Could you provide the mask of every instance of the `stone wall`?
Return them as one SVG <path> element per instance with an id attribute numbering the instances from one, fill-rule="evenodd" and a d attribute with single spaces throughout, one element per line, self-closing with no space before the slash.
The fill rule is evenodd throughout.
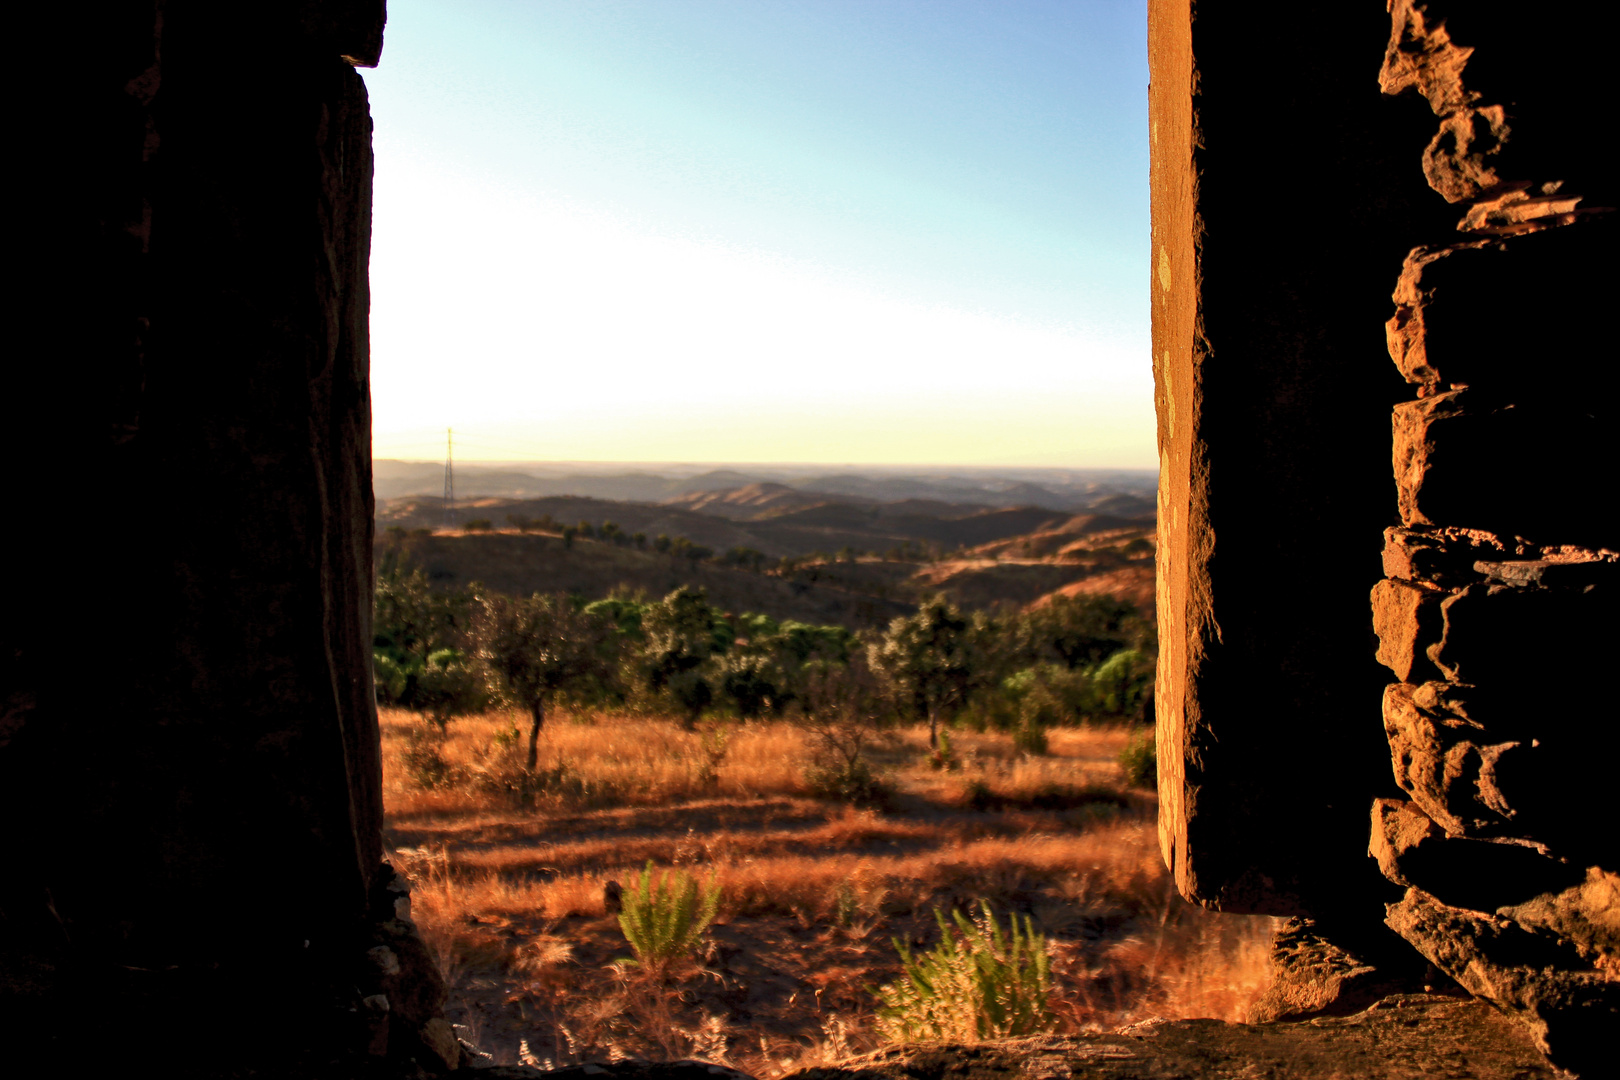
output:
<path id="1" fill-rule="evenodd" d="M 1159 722 L 1162 847 L 1184 895 L 1223 911 L 1321 915 L 1327 902 L 1376 914 L 1382 883 L 1364 857 L 1367 804 L 1391 790 L 1380 733 L 1364 720 L 1382 682 L 1366 612 L 1366 593 L 1380 576 L 1374 537 L 1390 515 L 1387 414 L 1403 393 L 1398 373 L 1367 358 L 1381 354 L 1390 282 L 1416 235 L 1447 227 L 1412 159 L 1433 125 L 1422 103 L 1379 96 L 1375 82 L 1389 21 L 1375 4 L 1192 4 L 1185 0 L 1157 0 L 1149 5 L 1153 341 L 1160 453 Z"/>
<path id="2" fill-rule="evenodd" d="M 29 208 L 45 227 L 31 254 L 24 400 L 35 439 L 19 546 L 19 602 L 4 629 L 6 711 L 0 725 L 0 796 L 10 840 L 0 887 L 0 1006 L 45 1053 L 126 1061 L 130 1047 L 160 1041 L 166 1075 L 233 1068 L 285 1076 L 355 1057 L 455 1058 L 454 1041 L 437 1015 L 437 982 L 382 853 L 379 748 L 370 676 L 371 499 L 368 352 L 371 126 L 364 84 L 351 65 L 377 62 L 383 26 L 382 2 L 237 4 L 157 0 L 74 8 L 20 29 L 12 40 L 56 65 L 23 82 L 43 133 L 29 161 L 54 181 Z"/>
<path id="3" fill-rule="evenodd" d="M 1606 129 L 1613 10 L 1586 5 L 1533 32 L 1508 4 L 1392 1 L 1388 13 L 1337 5 L 1214 5 L 1164 0 L 1151 4 L 1155 347 L 1161 452 L 1160 681 L 1161 838 L 1183 895 L 1212 907 L 1292 915 L 1271 1014 L 1353 1007 L 1353 988 L 1447 979 L 1524 1019 L 1556 1064 L 1597 1076 L 1620 1017 L 1620 888 L 1610 780 L 1620 742 L 1608 670 L 1620 653 L 1615 351 L 1607 325 L 1616 294 L 1614 180 Z M 1391 394 L 1385 351 L 1410 389 Z M 1383 580 L 1368 564 L 1383 530 Z M 1382 739 L 1375 725 L 1377 683 L 1384 683 Z M 1405 959 L 1378 922 L 1404 938 Z M 1411 969 L 1411 950 L 1438 970 Z M 1400 681 L 1368 671 L 1374 658 Z"/>
<path id="4" fill-rule="evenodd" d="M 1374 802 L 1370 849 L 1386 877 L 1407 891 L 1389 910 L 1388 924 L 1464 987 L 1523 1017 L 1554 1061 L 1589 1071 L 1612 1059 L 1612 1036 L 1620 1027 L 1620 859 L 1612 776 L 1620 751 L 1616 701 L 1607 677 L 1620 652 L 1620 504 L 1614 497 L 1620 403 L 1610 316 L 1620 285 L 1615 269 L 1614 174 L 1596 116 L 1609 63 L 1595 48 L 1522 35 L 1507 7 L 1396 1 L 1380 84 L 1385 94 L 1421 94 L 1439 122 L 1423 156 L 1424 175 L 1456 216 L 1454 236 L 1412 249 L 1398 279 L 1387 329 L 1390 356 L 1416 395 L 1393 410 L 1393 458 L 1400 523 L 1385 530 L 1384 578 L 1371 593 L 1380 659 L 1399 679 L 1384 690 L 1382 718 L 1402 796 Z M 1591 42 L 1613 41 L 1615 16 L 1594 11 L 1580 25 Z"/>

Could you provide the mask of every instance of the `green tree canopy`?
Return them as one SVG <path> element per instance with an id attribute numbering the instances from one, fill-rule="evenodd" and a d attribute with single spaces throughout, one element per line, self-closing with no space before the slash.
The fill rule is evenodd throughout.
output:
<path id="1" fill-rule="evenodd" d="M 929 718 L 931 747 L 938 747 L 938 723 L 942 709 L 962 703 L 974 685 L 976 643 L 973 623 L 940 593 L 921 604 L 915 615 L 894 619 L 884 636 L 870 647 L 870 664 L 919 715 Z"/>
<path id="2" fill-rule="evenodd" d="M 539 733 L 544 724 L 546 708 L 559 693 L 574 690 L 611 673 L 614 626 L 607 619 L 579 610 L 565 597 L 536 594 L 526 599 L 492 595 L 482 600 L 476 632 L 480 655 L 492 678 L 496 693 L 512 705 L 527 710 L 532 718 L 528 744 L 528 767 L 532 770 L 537 765 Z"/>

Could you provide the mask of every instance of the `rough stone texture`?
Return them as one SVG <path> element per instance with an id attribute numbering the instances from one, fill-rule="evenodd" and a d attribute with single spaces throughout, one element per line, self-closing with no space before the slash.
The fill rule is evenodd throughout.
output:
<path id="1" fill-rule="evenodd" d="M 1313 1077 L 1401 1080 L 1430 1077 L 1452 1080 L 1551 1080 L 1557 1073 L 1540 1061 L 1525 1033 L 1483 1003 L 1443 996 L 1412 995 L 1388 998 L 1353 1016 L 1250 1026 L 1210 1020 L 1147 1021 L 1113 1034 L 1018 1039 L 975 1046 L 910 1046 L 886 1050 L 838 1064 L 790 1074 L 789 1080 L 1230 1080 L 1300 1080 Z"/>
<path id="2" fill-rule="evenodd" d="M 1563 224 L 1572 219 L 1572 212 L 1558 204 L 1572 198 L 1589 206 L 1616 206 L 1608 140 L 1595 136 L 1594 122 L 1610 89 L 1604 50 L 1617 29 L 1616 12 L 1602 4 L 1580 8 L 1579 17 L 1550 36 L 1526 32 L 1522 8 L 1503 0 L 1390 0 L 1390 34 L 1379 79 L 1384 94 L 1420 93 L 1440 121 L 1421 157 L 1424 173 L 1433 189 L 1453 204 L 1473 200 L 1481 218 L 1497 213 L 1510 220 L 1489 224 L 1510 229 L 1527 214 L 1538 214 Z"/>
<path id="3" fill-rule="evenodd" d="M 1441 630 L 1440 605 L 1446 594 L 1432 587 L 1406 581 L 1384 580 L 1374 586 L 1372 594 L 1373 628 L 1380 641 L 1376 656 L 1378 662 L 1388 667 L 1404 682 L 1413 681 L 1415 671 L 1419 681 L 1432 677 L 1439 677 L 1440 673 L 1425 653 L 1427 646 L 1438 638 Z"/>
<path id="4" fill-rule="evenodd" d="M 381 860 L 379 751 L 370 680 L 371 499 L 368 368 L 371 127 L 364 84 L 346 60 L 376 62 L 384 23 L 381 0 L 241 5 L 175 0 L 61 7 L 15 30 L 52 67 L 18 80 L 45 136 L 17 140 L 50 183 L 26 206 L 48 234 L 23 256 L 28 276 L 19 421 L 36 449 L 23 499 L 46 525 L 18 535 L 16 613 L 0 630 L 6 708 L 0 724 L 0 812 L 13 824 L 0 891 L 0 1008 L 38 1056 L 156 1067 L 167 1075 L 355 1074 L 370 1049 L 401 1068 L 431 1051 L 430 1003 L 413 1000 L 403 983 L 372 989 L 374 935 L 386 935 L 409 976 L 421 941 L 375 893 L 392 878 Z M 373 1017 L 392 1014 L 384 1041 Z"/>
<path id="5" fill-rule="evenodd" d="M 1543 543 L 1602 544 L 1620 528 L 1620 514 L 1613 501 L 1589 498 L 1598 463 L 1620 458 L 1620 447 L 1613 424 L 1577 397 L 1551 401 L 1541 396 L 1487 392 L 1472 387 L 1439 392 L 1395 407 L 1393 418 L 1393 456 L 1401 518 L 1404 525 L 1444 525 L 1521 536 Z"/>
<path id="6" fill-rule="evenodd" d="M 467 1067 L 450 1075 L 458 1080 L 582 1080 L 599 1077 L 605 1080 L 754 1080 L 747 1074 L 719 1064 L 694 1060 L 659 1062 L 624 1060 L 620 1061 L 591 1063 L 548 1070 L 526 1066 L 492 1066 L 476 1068 Z"/>
<path id="7" fill-rule="evenodd" d="M 1306 1019 L 1324 1015 L 1343 1016 L 1358 1012 L 1392 994 L 1457 988 L 1410 950 L 1406 943 L 1383 926 L 1291 918 L 1277 930 L 1272 945 L 1271 980 L 1264 994 L 1252 1006 L 1246 1018 L 1250 1024 Z"/>
<path id="8" fill-rule="evenodd" d="M 1397 783 L 1412 800 L 1375 800 L 1369 849 L 1387 878 L 1409 890 L 1388 912 L 1387 923 L 1463 986 L 1522 1017 L 1557 1065 L 1594 1076 L 1613 1065 L 1609 1036 L 1620 1026 L 1620 968 L 1614 962 L 1615 884 L 1620 848 L 1613 825 L 1612 773 L 1620 748 L 1610 670 L 1620 652 L 1620 505 L 1612 496 L 1620 400 L 1609 313 L 1620 287 L 1613 258 L 1615 177 L 1597 103 L 1610 95 L 1602 49 L 1615 28 L 1614 9 L 1593 7 L 1578 34 L 1558 41 L 1520 32 L 1514 10 L 1505 4 L 1391 0 L 1392 28 L 1380 83 L 1386 93 L 1421 92 L 1440 122 L 1422 158 L 1433 190 L 1463 211 L 1451 239 L 1413 248 L 1397 281 L 1385 337 L 1389 354 L 1418 397 L 1393 410 L 1393 459 L 1401 527 L 1385 531 L 1385 580 L 1371 594 L 1382 659 L 1402 681 L 1386 689 L 1382 714 Z"/>
<path id="9" fill-rule="evenodd" d="M 1611 301 L 1614 276 L 1588 257 L 1592 246 L 1614 245 L 1618 224 L 1608 215 L 1583 221 L 1581 229 L 1548 228 L 1510 240 L 1491 238 L 1415 249 L 1407 256 L 1395 289 L 1396 312 L 1385 325 L 1390 354 L 1403 375 L 1427 394 L 1455 385 L 1510 385 L 1518 392 L 1551 398 L 1570 397 L 1573 387 L 1567 378 L 1526 379 L 1525 362 L 1541 360 L 1558 365 L 1561 373 L 1580 373 L 1580 388 L 1574 397 L 1582 406 L 1612 417 L 1617 406 L 1617 372 L 1615 366 L 1589 362 L 1608 346 L 1601 325 L 1569 314 L 1601 309 Z"/>
<path id="10" fill-rule="evenodd" d="M 1421 686 L 1394 683 L 1386 689 L 1383 714 L 1386 734 L 1391 748 L 1396 782 L 1431 819 L 1452 835 L 1497 836 L 1533 829 L 1534 822 L 1521 822 L 1522 812 L 1502 789 L 1496 770 L 1505 755 L 1542 758 L 1530 741 L 1492 739 L 1482 726 L 1468 719 L 1463 702 L 1448 703 L 1443 695 L 1458 688 L 1445 683 L 1427 683 Z M 1521 778 L 1526 771 L 1541 772 L 1532 768 L 1514 770 Z M 1539 795 L 1543 785 L 1536 783 L 1532 791 Z"/>
<path id="11" fill-rule="evenodd" d="M 1620 980 L 1590 961 L 1572 942 L 1545 932 L 1525 928 L 1511 918 L 1445 905 L 1420 889 L 1412 887 L 1401 902 L 1389 908 L 1389 924 L 1437 966 L 1472 993 L 1510 1009 L 1527 1025 L 1541 1050 L 1555 1063 L 1582 1076 L 1605 1076 L 1614 1063 L 1614 1032 L 1620 1029 Z"/>
<path id="12" fill-rule="evenodd" d="M 1380 799 L 1374 803 L 1370 852 L 1391 882 L 1446 896 L 1458 905 L 1485 912 L 1527 903 L 1583 885 L 1587 877 L 1586 869 L 1558 859 L 1527 843 L 1450 837 L 1416 806 L 1405 801 Z"/>
<path id="13" fill-rule="evenodd" d="M 1390 282 L 1416 235 L 1443 235 L 1456 213 L 1433 199 L 1412 157 L 1432 133 L 1433 119 L 1423 101 L 1384 99 L 1371 83 L 1390 32 L 1378 5 L 1203 5 L 1157 0 L 1149 5 L 1153 335 L 1160 459 L 1158 612 L 1161 644 L 1157 704 L 1162 846 L 1183 896 L 1221 910 L 1308 916 L 1346 905 L 1381 919 L 1381 883 L 1364 857 L 1366 805 L 1388 789 L 1385 746 L 1362 718 L 1383 679 L 1374 662 L 1364 602 L 1380 571 L 1363 535 L 1388 521 L 1388 410 L 1403 394 L 1399 373 L 1366 361 L 1382 349 Z"/>

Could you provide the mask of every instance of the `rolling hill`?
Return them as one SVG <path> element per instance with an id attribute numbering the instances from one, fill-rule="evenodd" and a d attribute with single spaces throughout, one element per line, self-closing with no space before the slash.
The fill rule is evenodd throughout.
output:
<path id="1" fill-rule="evenodd" d="M 462 520 L 485 517 L 498 527 L 492 532 L 439 529 L 443 503 L 435 498 L 389 499 L 378 507 L 378 557 L 393 549 L 426 567 L 434 580 L 448 586 L 479 581 L 500 592 L 562 591 L 596 599 L 619 587 L 659 596 L 684 583 L 702 587 L 724 609 L 762 611 L 780 619 L 840 623 L 853 627 L 881 625 L 937 591 L 965 607 L 990 609 L 1038 604 L 1055 595 L 1109 594 L 1151 607 L 1154 584 L 1154 524 L 1152 518 L 1104 513 L 1072 514 L 1033 507 L 1000 509 L 919 499 L 877 502 L 860 497 L 816 496 L 784 485 L 757 483 L 658 503 L 624 502 L 578 497 L 467 500 L 457 504 Z M 624 533 L 683 537 L 718 554 L 733 548 L 751 548 L 774 560 L 789 556 L 794 560 L 763 572 L 580 537 L 568 548 L 554 529 L 527 533 L 502 528 L 509 516 L 566 523 L 614 521 Z M 1108 507 L 1128 511 L 1140 508 L 1129 496 L 1117 496 Z M 915 558 L 924 547 L 935 553 L 925 562 Z"/>

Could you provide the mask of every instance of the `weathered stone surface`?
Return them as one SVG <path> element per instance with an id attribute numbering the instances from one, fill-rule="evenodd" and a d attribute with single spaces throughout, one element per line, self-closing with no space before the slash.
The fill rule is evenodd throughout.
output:
<path id="1" fill-rule="evenodd" d="M 1399 886 L 1416 887 L 1454 905 L 1487 912 L 1525 903 L 1545 895 L 1560 894 L 1586 880 L 1585 869 L 1553 858 L 1527 844 L 1450 837 L 1416 806 L 1403 800 L 1380 799 L 1374 802 L 1369 850 L 1386 877 Z"/>
<path id="2" fill-rule="evenodd" d="M 549 1070 L 527 1066 L 493 1066 L 461 1069 L 449 1075 L 456 1080 L 584 1080 L 589 1077 L 604 1080 L 754 1080 L 747 1073 L 714 1063 L 694 1060 L 683 1060 L 662 1062 L 652 1061 L 623 1060 L 570 1066 Z"/>
<path id="3" fill-rule="evenodd" d="M 1424 813 L 1451 835 L 1526 840 L 1548 847 L 1555 855 L 1581 865 L 1613 865 L 1620 852 L 1611 823 L 1613 808 L 1607 776 L 1612 768 L 1612 731 L 1590 724 L 1592 713 L 1583 709 L 1502 712 L 1496 694 L 1481 694 L 1480 688 L 1433 681 L 1419 686 L 1392 684 L 1384 695 L 1384 721 L 1396 783 Z"/>
<path id="4" fill-rule="evenodd" d="M 1578 30 L 1550 35 L 1527 32 L 1521 10 L 1505 2 L 1462 2 L 1458 0 L 1394 0 L 1390 5 L 1390 34 L 1379 84 L 1386 95 L 1414 91 L 1424 96 L 1440 124 L 1422 155 L 1424 172 L 1434 190 L 1453 203 L 1477 200 L 1506 208 L 1539 201 L 1542 206 L 1520 210 L 1553 221 L 1568 221 L 1570 212 L 1559 207 L 1560 201 L 1581 197 L 1585 206 L 1616 206 L 1610 146 L 1591 124 L 1607 92 L 1605 43 L 1616 34 L 1616 13 L 1602 4 L 1582 9 Z M 1523 217 L 1497 222 L 1487 212 L 1476 222 L 1465 215 L 1461 225 L 1510 228 L 1523 223 Z"/>
<path id="5" fill-rule="evenodd" d="M 1271 981 L 1263 995 L 1250 1009 L 1246 1019 L 1251 1024 L 1353 1014 L 1392 994 L 1434 990 L 1426 963 L 1383 925 L 1325 923 L 1320 920 L 1291 918 L 1278 929 L 1272 942 Z"/>
<path id="6" fill-rule="evenodd" d="M 1580 312 L 1601 311 L 1620 290 L 1620 269 L 1613 260 L 1593 259 L 1590 252 L 1614 246 L 1620 221 L 1608 215 L 1583 221 L 1579 228 L 1552 228 L 1507 240 L 1476 240 L 1446 246 L 1416 248 L 1407 256 L 1393 296 L 1397 311 L 1385 326 L 1390 355 L 1404 376 L 1426 395 L 1459 384 L 1514 393 L 1524 400 L 1569 394 L 1576 385 L 1584 409 L 1609 418 L 1620 405 L 1620 367 L 1595 361 L 1613 347 L 1602 320 L 1577 317 Z M 1562 378 L 1527 378 L 1526 363 L 1548 362 Z M 1586 469 L 1601 470 L 1602 462 L 1587 462 Z"/>
<path id="7" fill-rule="evenodd" d="M 1442 634 L 1427 653 L 1449 681 L 1473 685 L 1475 705 L 1469 715 L 1490 726 L 1492 716 L 1518 715 L 1521 724 L 1536 716 L 1536 731 L 1549 739 L 1590 726 L 1587 717 L 1603 715 L 1613 704 L 1607 688 L 1585 676 L 1606 670 L 1620 652 L 1620 627 L 1616 621 L 1616 590 L 1600 585 L 1561 589 L 1528 589 L 1481 583 L 1453 593 L 1441 602 Z M 1593 740 L 1589 749 L 1613 750 L 1617 747 L 1613 734 L 1600 728 L 1582 733 Z M 1570 678 L 1550 680 L 1537 661 L 1557 664 Z"/>
<path id="8" fill-rule="evenodd" d="M 1419 889 L 1411 888 L 1401 902 L 1389 906 L 1388 925 L 1471 993 L 1493 1001 L 1518 1016 L 1553 1063 L 1587 1077 L 1607 1076 L 1614 1063 L 1614 1032 L 1620 1029 L 1620 983 L 1615 970 L 1595 967 L 1571 942 L 1522 927 L 1510 919 L 1447 905 Z"/>
<path id="9" fill-rule="evenodd" d="M 1494 740 L 1480 725 L 1469 720 L 1463 711 L 1445 708 L 1440 694 L 1451 685 L 1432 682 L 1421 687 L 1395 683 L 1386 688 L 1383 709 L 1384 725 L 1392 755 L 1393 771 L 1397 785 L 1421 807 L 1426 817 L 1452 835 L 1501 836 L 1529 826 L 1518 822 L 1523 812 L 1502 792 L 1495 769 L 1506 753 L 1532 754 L 1529 740 Z M 1542 794 L 1542 785 L 1536 783 L 1529 794 L 1533 797 Z M 1419 705 L 1420 698 L 1430 706 Z"/>
<path id="10" fill-rule="evenodd" d="M 1146 1021 L 1112 1034 L 1029 1038 L 970 1046 L 898 1046 L 837 1064 L 792 1073 L 787 1080 L 1233 1080 L 1418 1080 L 1553 1080 L 1557 1073 L 1540 1060 L 1525 1032 L 1484 1003 L 1448 997 L 1413 995 L 1388 998 L 1353 1016 L 1245 1026 L 1212 1020 Z"/>
<path id="11" fill-rule="evenodd" d="M 1358 714 L 1388 680 L 1373 658 L 1364 604 L 1379 575 L 1364 545 L 1364 530 L 1388 517 L 1387 410 L 1403 392 L 1397 372 L 1366 360 L 1382 351 L 1390 275 L 1418 236 L 1432 235 L 1457 216 L 1429 192 L 1413 159 L 1434 128 L 1422 101 L 1384 101 L 1367 80 L 1389 36 L 1388 19 L 1378 6 L 1199 5 L 1157 1 L 1149 5 L 1153 351 L 1160 460 L 1158 619 L 1161 646 L 1157 689 L 1162 846 L 1183 895 L 1225 910 L 1294 915 L 1368 898 L 1385 886 L 1364 858 L 1365 807 L 1383 783 L 1387 748 Z M 1300 769 L 1299 760 L 1338 762 L 1333 770 Z M 1330 221 L 1333 227 L 1303 236 L 1300 223 Z"/>
<path id="12" fill-rule="evenodd" d="M 1498 913 L 1525 928 L 1550 934 L 1575 946 L 1582 958 L 1615 972 L 1620 969 L 1620 874 L 1590 866 L 1583 881 L 1556 894 L 1546 894 Z"/>
<path id="13" fill-rule="evenodd" d="M 1458 588 L 1479 581 L 1482 574 L 1474 569 L 1475 563 L 1484 559 L 1500 559 L 1539 554 L 1540 548 L 1529 547 L 1514 538 L 1505 539 L 1484 531 L 1439 527 L 1397 527 L 1385 528 L 1382 558 L 1384 573 L 1391 579 L 1426 583 L 1446 589 Z"/>
<path id="14" fill-rule="evenodd" d="M 1386 578 L 1373 587 L 1371 597 L 1374 631 L 1380 643 L 1375 657 L 1403 682 L 1422 681 L 1439 677 L 1440 673 L 1426 654 L 1427 646 L 1439 639 L 1441 630 L 1440 604 L 1447 594 L 1437 589 Z"/>
<path id="15" fill-rule="evenodd" d="M 368 322 L 372 153 L 366 86 L 342 55 L 375 61 L 383 24 L 378 0 L 260 4 L 139 1 L 82 8 L 49 4 L 51 24 L 13 28 L 52 69 L 38 82 L 16 79 L 53 141 L 25 144 L 29 168 L 59 187 L 28 210 L 49 236 L 29 257 L 27 315 L 33 386 L 13 396 L 36 433 L 94 449 L 39 465 L 40 519 L 63 523 L 12 537 L 24 584 L 12 601 L 29 616 L 0 622 L 5 698 L 28 703 L 0 724 L 0 814 L 15 824 L 0 885 L 0 1013 L 29 1036 L 24 1056 L 175 1075 L 351 1075 L 372 1042 L 360 984 L 371 975 L 372 885 L 387 878 L 381 859 L 380 759 L 370 676 L 371 499 Z M 90 506 L 116 530 L 66 528 Z"/>
<path id="16" fill-rule="evenodd" d="M 1592 498 L 1593 469 L 1620 456 L 1615 430 L 1575 397 L 1553 402 L 1540 397 L 1517 404 L 1512 396 L 1475 389 L 1452 389 L 1395 406 L 1393 418 L 1394 464 L 1399 512 L 1405 525 L 1445 525 L 1521 537 L 1540 543 L 1602 544 L 1620 528 L 1615 501 Z"/>

